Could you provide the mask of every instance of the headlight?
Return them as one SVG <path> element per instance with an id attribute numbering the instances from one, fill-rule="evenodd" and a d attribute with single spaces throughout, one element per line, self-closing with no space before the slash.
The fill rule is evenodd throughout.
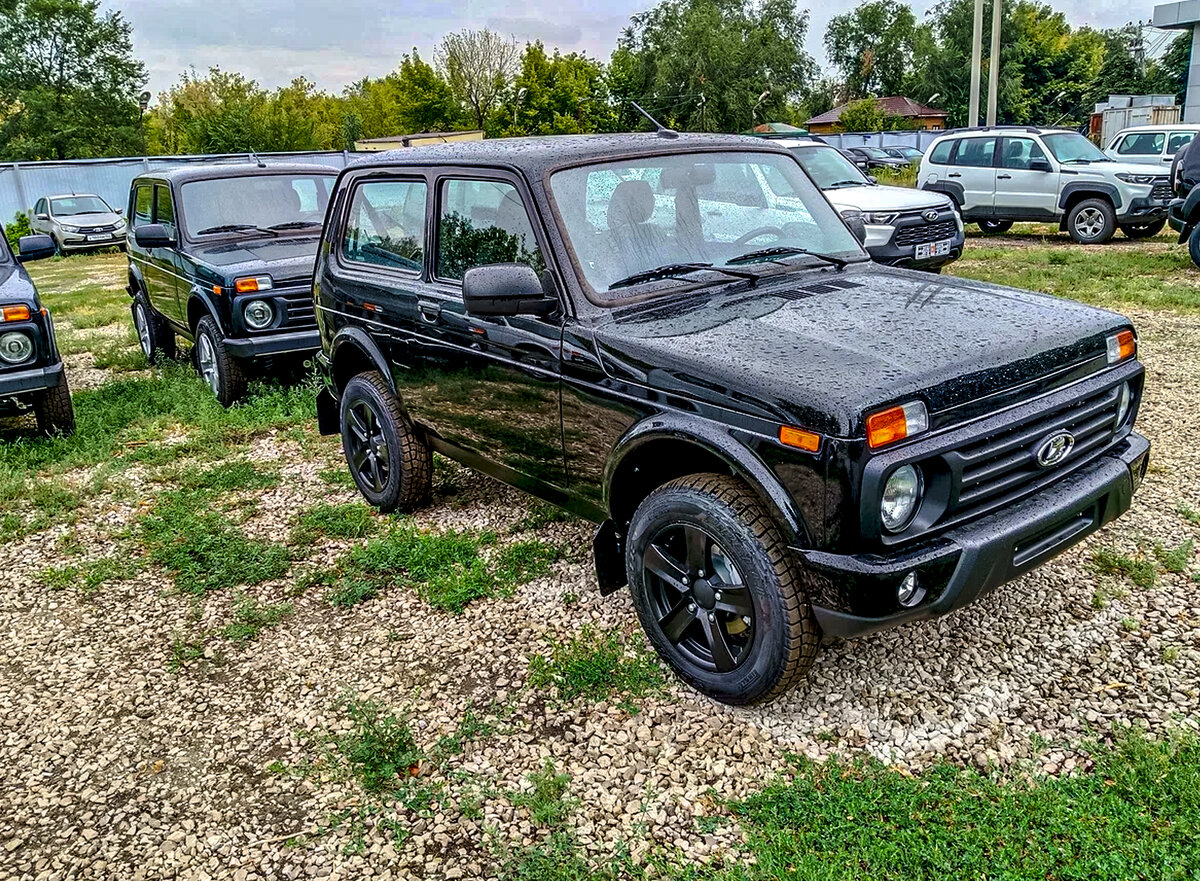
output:
<path id="1" fill-rule="evenodd" d="M 33 355 L 33 343 L 29 336 L 21 332 L 11 331 L 0 336 L 0 359 L 11 364 L 17 364 L 27 360 Z"/>
<path id="2" fill-rule="evenodd" d="M 1115 174 L 1116 178 L 1126 183 L 1142 185 L 1150 185 L 1155 181 L 1156 175 L 1127 173 L 1122 172 Z"/>
<path id="3" fill-rule="evenodd" d="M 274 318 L 274 310 L 269 302 L 262 300 L 252 300 L 244 306 L 243 314 L 247 326 L 255 330 L 260 330 L 269 326 Z"/>
<path id="4" fill-rule="evenodd" d="M 1118 428 L 1123 425 L 1129 412 L 1132 396 L 1131 389 L 1128 382 L 1122 384 L 1119 395 L 1118 410 L 1115 424 Z"/>
<path id="5" fill-rule="evenodd" d="M 896 211 L 888 213 L 882 212 L 868 212 L 863 215 L 866 222 L 873 224 L 880 224 L 884 225 L 893 223 L 898 215 Z"/>
<path id="6" fill-rule="evenodd" d="M 884 528 L 893 533 L 900 532 L 911 523 L 918 509 L 922 493 L 922 482 L 920 473 L 913 465 L 904 465 L 894 471 L 885 484 L 880 507 L 881 518 Z"/>
<path id="7" fill-rule="evenodd" d="M 63 231 L 75 233 L 79 231 L 80 228 L 77 226 L 66 224 L 60 224 L 60 226 Z"/>

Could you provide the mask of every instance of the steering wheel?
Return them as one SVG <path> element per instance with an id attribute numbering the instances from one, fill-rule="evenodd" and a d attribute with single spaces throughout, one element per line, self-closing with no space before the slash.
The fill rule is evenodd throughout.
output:
<path id="1" fill-rule="evenodd" d="M 786 235 L 781 228 L 773 226 L 764 226 L 752 230 L 739 237 L 734 243 L 736 245 L 744 245 L 754 239 L 767 234 L 773 234 L 778 238 L 782 238 Z"/>

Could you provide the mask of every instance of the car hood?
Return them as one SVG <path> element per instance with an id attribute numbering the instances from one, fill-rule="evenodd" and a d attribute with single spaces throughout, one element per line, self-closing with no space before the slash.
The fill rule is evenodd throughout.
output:
<path id="1" fill-rule="evenodd" d="M 276 283 L 311 280 L 319 241 L 319 235 L 307 236 L 290 235 L 272 239 L 253 239 L 233 242 L 226 240 L 219 243 L 191 246 L 190 252 L 196 260 L 206 264 L 230 279 L 244 275 L 269 274 Z"/>
<path id="2" fill-rule="evenodd" d="M 935 413 L 1030 381 L 1104 353 L 1106 335 L 1130 324 L 1120 315 L 1050 296 L 969 281 L 862 264 L 843 271 L 800 271 L 749 289 L 735 285 L 714 296 L 676 296 L 670 302 L 623 310 L 595 331 L 596 349 L 606 372 L 614 379 L 842 437 L 862 437 L 864 415 L 878 407 L 919 398 Z"/>
<path id="3" fill-rule="evenodd" d="M 1063 165 L 1063 169 L 1069 170 L 1085 177 L 1106 178 L 1119 173 L 1142 175 L 1154 173 L 1158 176 L 1167 177 L 1170 166 L 1164 163 L 1162 168 L 1156 171 L 1155 167 L 1148 164 L 1134 163 L 1122 161 L 1109 161 L 1090 164 L 1075 163 Z"/>
<path id="4" fill-rule="evenodd" d="M 865 185 L 830 189 L 823 192 L 836 209 L 855 209 L 867 212 L 904 211 L 912 211 L 930 208 L 949 208 L 951 203 L 945 196 L 930 191 L 881 185 Z"/>
<path id="5" fill-rule="evenodd" d="M 0 263 L 0 303 L 7 304 L 25 303 L 35 308 L 40 308 L 35 288 L 32 281 L 22 267 L 11 259 Z"/>
<path id="6" fill-rule="evenodd" d="M 114 212 L 94 212 L 64 216 L 57 216 L 53 218 L 55 222 L 75 226 L 102 226 L 114 224 L 124 219 L 121 214 Z"/>

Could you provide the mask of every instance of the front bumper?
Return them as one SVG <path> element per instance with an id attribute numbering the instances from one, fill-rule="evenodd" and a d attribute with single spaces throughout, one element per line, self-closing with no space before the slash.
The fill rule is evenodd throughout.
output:
<path id="1" fill-rule="evenodd" d="M 78 251 L 125 245 L 126 231 L 122 229 L 114 232 L 101 234 L 65 233 L 61 234 L 59 240 L 62 251 Z"/>
<path id="2" fill-rule="evenodd" d="M 63 380 L 63 366 L 60 362 L 48 366 L 28 368 L 21 370 L 0 372 L 0 399 L 12 398 L 29 393 L 57 387 Z"/>
<path id="3" fill-rule="evenodd" d="M 1118 214 L 1117 219 L 1119 223 L 1145 223 L 1154 222 L 1168 217 L 1169 200 L 1156 199 L 1150 196 L 1131 198 L 1122 213 Z"/>
<path id="4" fill-rule="evenodd" d="M 254 358 L 278 355 L 312 353 L 320 349 L 320 336 L 317 328 L 309 330 L 269 334 L 253 337 L 229 337 L 223 340 L 223 344 L 232 355 L 239 358 Z"/>
<path id="5" fill-rule="evenodd" d="M 915 571 L 925 596 L 913 607 L 871 615 L 815 605 L 813 611 L 826 637 L 851 638 L 912 621 L 937 617 L 964 606 L 1046 561 L 1126 512 L 1148 466 L 1150 443 L 1135 431 L 1102 457 L 1042 491 L 1005 509 L 953 530 L 924 545 L 890 554 L 840 555 L 795 548 L 804 563 L 806 580 L 815 581 L 811 596 L 829 595 L 818 588 L 821 581 L 839 583 L 844 595 L 848 582 L 855 591 L 871 595 L 871 604 L 881 607 L 890 600 L 895 610 L 895 590 L 906 575 Z"/>

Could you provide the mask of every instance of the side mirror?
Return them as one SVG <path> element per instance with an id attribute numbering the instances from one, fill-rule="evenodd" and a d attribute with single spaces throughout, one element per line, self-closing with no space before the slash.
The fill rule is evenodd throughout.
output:
<path id="1" fill-rule="evenodd" d="M 1043 172 L 1051 172 L 1052 170 L 1051 166 L 1048 160 L 1043 158 L 1035 158 L 1030 161 L 1029 170 Z"/>
<path id="2" fill-rule="evenodd" d="M 861 244 L 865 244 L 867 233 L 866 224 L 860 213 L 842 217 L 857 241 Z"/>
<path id="3" fill-rule="evenodd" d="M 53 256 L 55 249 L 53 241 L 49 235 L 41 234 L 32 234 L 20 237 L 18 241 L 18 260 L 23 263 Z"/>
<path id="4" fill-rule="evenodd" d="M 35 219 L 42 220 L 49 220 L 49 215 L 45 213 L 38 213 L 35 215 Z"/>
<path id="5" fill-rule="evenodd" d="M 135 242 L 141 247 L 147 249 L 169 247 L 173 245 L 174 241 L 162 224 L 148 224 L 135 228 L 134 233 Z"/>
<path id="6" fill-rule="evenodd" d="M 557 306 L 557 300 L 546 297 L 539 274 L 525 263 L 497 263 L 473 267 L 463 275 L 463 299 L 467 312 L 472 315 L 485 316 L 546 315 Z"/>

